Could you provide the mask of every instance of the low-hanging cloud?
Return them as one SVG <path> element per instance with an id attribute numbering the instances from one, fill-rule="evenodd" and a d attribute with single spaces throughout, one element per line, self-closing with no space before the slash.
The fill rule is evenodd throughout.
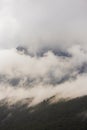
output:
<path id="1" fill-rule="evenodd" d="M 10 103 L 14 103 L 18 101 L 23 100 L 27 98 L 31 99 L 32 97 L 32 104 L 36 104 L 44 100 L 53 96 L 58 96 L 59 98 L 80 96 L 86 94 L 86 90 L 87 66 L 86 68 L 87 60 L 87 52 L 83 50 L 80 46 L 74 46 L 68 50 L 67 51 L 71 56 L 72 57 L 68 57 L 64 55 L 62 56 L 57 55 L 51 51 L 46 52 L 42 57 L 33 56 L 27 55 L 26 56 L 24 52 L 17 51 L 19 50 L 14 49 L 8 50 L 10 49 L 5 49 L 0 51 L 0 77 L 0 100 L 5 99 L 10 100 Z M 86 70 L 82 71 L 82 68 Z M 81 85 L 85 86 L 81 88 Z M 76 94 L 75 92 L 76 89 Z"/>

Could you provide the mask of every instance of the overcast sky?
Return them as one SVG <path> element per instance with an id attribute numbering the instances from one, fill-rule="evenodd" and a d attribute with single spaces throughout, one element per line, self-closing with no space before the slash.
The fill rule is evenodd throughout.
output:
<path id="1" fill-rule="evenodd" d="M 74 1 L 66 0 L 36 0 L 38 1 L 32 0 L 1 0 L 0 3 L 0 47 L 7 48 L 11 48 L 21 44 L 27 45 L 31 47 L 36 48 L 39 46 L 41 46 L 49 44 L 58 44 L 56 45 L 63 44 L 63 46 L 66 46 L 72 44 L 78 43 L 82 44 L 86 44 L 87 40 L 86 33 L 87 35 L 87 1 L 85 0 L 72 0 Z"/>

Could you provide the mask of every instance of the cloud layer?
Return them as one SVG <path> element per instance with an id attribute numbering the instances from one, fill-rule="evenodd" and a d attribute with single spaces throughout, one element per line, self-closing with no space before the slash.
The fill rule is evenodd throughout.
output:
<path id="1" fill-rule="evenodd" d="M 68 50 L 67 51 L 68 54 L 70 54 L 70 57 L 69 57 L 65 55 L 57 55 L 51 51 L 44 53 L 44 55 L 39 57 L 37 56 L 25 55 L 24 51 L 20 51 L 15 49 L 5 49 L 0 51 L 0 62 L 1 60 L 0 69 L 0 100 L 4 99 L 8 99 L 12 103 L 28 98 L 32 98 L 33 99 L 32 103 L 36 104 L 42 101 L 55 95 L 59 98 L 70 97 L 74 97 L 72 98 L 79 96 L 84 95 L 86 94 L 86 90 L 87 66 L 87 52 L 83 50 L 80 46 L 74 46 Z"/>

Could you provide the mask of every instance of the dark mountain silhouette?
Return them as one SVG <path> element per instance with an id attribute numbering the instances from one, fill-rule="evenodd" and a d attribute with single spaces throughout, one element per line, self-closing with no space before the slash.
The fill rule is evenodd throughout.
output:
<path id="1" fill-rule="evenodd" d="M 52 100 L 52 98 L 44 101 L 38 105 L 37 106 L 28 108 L 27 105 L 27 103 L 23 103 L 23 104 L 20 102 L 12 106 L 8 107 L 6 103 L 3 102 L 5 101 L 1 101 L 0 112 L 0 130 L 86 130 L 87 128 L 87 96 L 83 96 L 85 97 L 81 97 L 74 99 L 66 101 L 67 100 L 61 100 L 57 103 L 53 104 L 50 104 L 50 100 Z M 28 99 L 27 100 L 28 102 Z"/>

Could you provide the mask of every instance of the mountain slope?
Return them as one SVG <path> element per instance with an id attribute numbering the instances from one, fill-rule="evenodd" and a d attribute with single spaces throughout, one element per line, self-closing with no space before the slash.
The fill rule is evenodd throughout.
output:
<path id="1" fill-rule="evenodd" d="M 50 100 L 45 101 L 38 105 L 34 107 L 28 108 L 27 109 L 27 104 L 20 104 L 20 103 L 10 107 L 9 109 L 5 104 L 0 107 L 0 130 L 55 130 L 86 130 L 87 128 L 87 120 L 86 115 L 87 107 L 87 96 L 83 96 L 85 97 L 78 98 L 71 100 L 68 101 L 62 100 L 60 102 L 53 104 L 49 104 L 49 102 Z"/>

